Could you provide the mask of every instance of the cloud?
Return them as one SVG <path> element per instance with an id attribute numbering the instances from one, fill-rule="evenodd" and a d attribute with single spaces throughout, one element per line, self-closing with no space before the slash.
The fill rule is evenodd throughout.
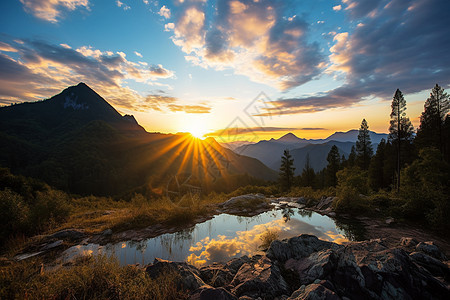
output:
<path id="1" fill-rule="evenodd" d="M 305 127 L 303 128 L 298 128 L 301 130 L 308 131 L 323 130 L 329 130 L 325 128 L 317 128 L 309 127 Z"/>
<path id="2" fill-rule="evenodd" d="M 335 5 L 337 6 L 333 6 L 333 10 L 336 11 L 340 11 L 342 9 L 342 5 Z"/>
<path id="3" fill-rule="evenodd" d="M 239 128 L 235 127 L 237 128 L 230 128 L 222 129 L 212 132 L 205 134 L 205 136 L 218 136 L 225 135 L 229 136 L 246 135 L 249 133 L 259 133 L 263 132 L 267 133 L 272 132 L 280 132 L 296 130 L 299 128 L 276 127 L 253 127 Z"/>
<path id="4" fill-rule="evenodd" d="M 429 89 L 437 83 L 441 83 L 444 87 L 450 83 L 450 55 L 446 49 L 450 49 L 450 40 L 448 36 L 448 30 L 450 22 L 445 13 L 450 10 L 450 2 L 439 0 L 418 0 L 413 2 L 400 0 L 388 1 L 358 1 L 348 0 L 344 1 L 349 20 L 356 24 L 362 24 L 355 27 L 353 31 L 337 33 L 334 37 L 334 43 L 330 49 L 330 65 L 326 72 L 345 77 L 345 83 L 341 86 L 330 91 L 310 96 L 301 96 L 273 101 L 275 108 L 268 108 L 260 115 L 269 115 L 276 107 L 278 114 L 290 114 L 316 112 L 332 108 L 347 107 L 366 99 L 377 97 L 383 99 L 390 100 L 398 87 L 405 95 Z"/>
<path id="5" fill-rule="evenodd" d="M 283 219 L 274 220 L 264 224 L 256 225 L 246 231 L 237 231 L 236 236 L 232 237 L 220 235 L 216 238 L 212 238 L 206 237 L 188 250 L 192 253 L 187 257 L 187 262 L 198 267 L 215 262 L 224 262 L 234 257 L 239 257 L 245 255 L 253 255 L 259 250 L 262 243 L 262 238 L 268 229 L 277 233 L 279 239 L 291 238 L 298 235 L 299 232 L 314 235 L 323 240 L 339 243 L 344 243 L 349 241 L 344 236 L 336 232 L 332 231 L 323 232 L 323 228 L 318 228 L 298 219 L 293 218 L 287 221 Z"/>
<path id="6" fill-rule="evenodd" d="M 169 19 L 171 16 L 171 12 L 169 8 L 168 9 L 165 5 L 163 6 L 162 6 L 159 12 L 157 13 L 161 16 L 167 19 Z"/>
<path id="7" fill-rule="evenodd" d="M 25 40 L 8 44 L 3 41 L 1 45 L 7 45 L 16 50 L 17 60 L 0 51 L 0 97 L 3 103 L 19 102 L 40 99 L 51 96 L 66 87 L 82 81 L 87 83 L 109 101 L 121 107 L 132 108 L 139 105 L 142 98 L 134 90 L 123 86 L 125 80 L 132 80 L 143 83 L 152 84 L 160 78 L 167 78 L 173 76 L 173 72 L 165 69 L 159 64 L 156 69 L 132 62 L 127 60 L 125 53 L 121 52 L 102 51 L 91 47 L 84 46 L 73 50 L 68 44 L 56 45 L 38 40 Z"/>
<path id="8" fill-rule="evenodd" d="M 130 10 L 131 8 L 131 7 L 124 3 L 119 0 L 116 0 L 116 3 L 119 8 L 123 8 L 123 10 Z"/>
<path id="9" fill-rule="evenodd" d="M 210 113 L 212 108 L 205 104 L 201 105 L 185 105 L 179 104 L 179 99 L 175 97 L 167 95 L 164 91 L 158 90 L 156 93 L 148 95 L 142 103 L 141 102 L 140 109 L 143 110 L 151 109 L 153 110 L 162 112 L 166 111 L 175 112 L 184 112 L 190 114 L 197 114 Z"/>
<path id="10" fill-rule="evenodd" d="M 26 0 L 19 0 L 23 4 L 25 12 L 33 14 L 36 17 L 53 23 L 57 23 L 61 16 L 63 10 L 67 10 L 72 11 L 80 7 L 89 10 L 89 0 Z"/>
<path id="11" fill-rule="evenodd" d="M 177 45 L 187 54 L 186 59 L 192 63 L 207 68 L 215 68 L 220 70 L 231 67 L 236 73 L 245 75 L 254 81 L 273 85 L 284 90 L 304 84 L 319 75 L 323 68 L 326 57 L 320 51 L 318 44 L 307 40 L 309 29 L 308 23 L 299 17 L 286 17 L 295 1 L 271 1 L 267 0 L 253 1 L 248 0 L 234 1 L 218 0 L 213 14 L 205 15 L 211 10 L 201 1 L 185 1 L 180 4 L 175 16 L 172 41 Z M 166 30 L 171 30 L 167 25 Z"/>
<path id="12" fill-rule="evenodd" d="M 134 51 L 134 54 L 139 57 L 141 58 L 144 56 L 142 54 L 136 51 Z"/>
<path id="13" fill-rule="evenodd" d="M 191 114 L 199 114 L 210 113 L 211 109 L 212 108 L 207 106 L 201 105 L 185 105 L 171 104 L 167 107 L 173 112 L 183 112 Z"/>

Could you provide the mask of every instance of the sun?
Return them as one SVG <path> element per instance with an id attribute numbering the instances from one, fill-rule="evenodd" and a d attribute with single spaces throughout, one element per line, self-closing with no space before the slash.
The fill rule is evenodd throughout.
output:
<path id="1" fill-rule="evenodd" d="M 190 124 L 189 124 L 186 129 L 191 135 L 197 138 L 202 139 L 203 139 L 205 134 L 207 133 L 207 129 L 202 125 L 204 124 L 196 123 L 195 122 Z"/>

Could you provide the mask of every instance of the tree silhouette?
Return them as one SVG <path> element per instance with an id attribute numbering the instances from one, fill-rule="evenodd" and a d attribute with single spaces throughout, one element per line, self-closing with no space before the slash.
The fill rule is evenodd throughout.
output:
<path id="1" fill-rule="evenodd" d="M 415 143 L 422 148 L 425 147 L 433 146 L 440 150 L 443 155 L 444 153 L 444 147 L 445 143 L 443 130 L 445 119 L 450 108 L 449 97 L 447 93 L 445 93 L 443 88 L 437 84 L 431 91 L 430 96 L 426 101 L 424 105 L 424 110 L 420 118 L 420 125 L 417 132 L 417 136 L 415 140 Z"/>
<path id="2" fill-rule="evenodd" d="M 293 167 L 293 164 L 294 160 L 287 149 L 286 149 L 281 159 L 281 163 L 279 176 L 281 187 L 283 191 L 289 191 L 293 183 L 294 179 L 294 175 L 295 167 Z"/>
<path id="3" fill-rule="evenodd" d="M 336 174 L 339 170 L 340 166 L 340 158 L 339 151 L 336 145 L 333 145 L 327 157 L 328 164 L 326 170 L 326 181 L 328 186 L 336 186 L 337 182 L 337 179 Z"/>
<path id="4" fill-rule="evenodd" d="M 369 185 L 372 189 L 376 191 L 384 187 L 385 178 L 384 177 L 384 168 L 385 154 L 386 142 L 383 138 L 378 145 L 377 150 L 375 155 L 370 162 L 368 175 Z"/>
<path id="5" fill-rule="evenodd" d="M 356 159 L 356 153 L 355 146 L 353 145 L 347 161 L 347 166 L 349 166 L 350 167 L 355 165 Z"/>
<path id="6" fill-rule="evenodd" d="M 301 175 L 301 184 L 302 186 L 306 186 L 313 187 L 315 182 L 315 173 L 313 168 L 311 167 L 310 162 L 310 158 L 309 153 L 307 153 L 306 158 L 306 162 Z"/>
<path id="7" fill-rule="evenodd" d="M 360 166 L 363 170 L 367 170 L 369 166 L 370 160 L 373 154 L 373 151 L 370 138 L 367 121 L 363 118 L 359 131 L 356 143 L 356 147 L 357 159 Z"/>
<path id="8" fill-rule="evenodd" d="M 400 189 L 400 180 L 401 158 L 401 154 L 402 148 L 412 141 L 414 129 L 408 117 L 406 117 L 406 102 L 401 91 L 397 89 L 394 95 L 391 106 L 392 110 L 390 117 L 389 139 L 396 148 L 397 156 L 397 193 Z"/>

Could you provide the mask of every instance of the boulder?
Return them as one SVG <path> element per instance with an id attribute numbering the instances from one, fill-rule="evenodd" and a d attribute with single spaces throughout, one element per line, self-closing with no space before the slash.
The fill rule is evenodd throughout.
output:
<path id="1" fill-rule="evenodd" d="M 334 197 L 329 197 L 325 198 L 326 197 L 322 198 L 316 206 L 316 209 L 320 210 L 324 210 L 331 209 L 331 205 L 334 199 Z"/>
<path id="2" fill-rule="evenodd" d="M 255 203 L 258 203 L 265 202 L 266 198 L 264 195 L 260 194 L 245 194 L 247 195 L 242 195 L 230 198 L 230 199 L 222 203 L 222 206 L 226 208 L 233 207 L 243 207 L 250 206 Z"/>
<path id="3" fill-rule="evenodd" d="M 288 285 L 282 276 L 279 267 L 272 263 L 272 261 L 265 256 L 254 256 L 251 262 L 242 265 L 235 276 L 231 284 L 233 286 L 232 293 L 238 297 L 245 296 L 256 298 L 260 297 L 264 299 L 272 299 L 278 296 L 284 295 L 288 295 L 290 290 Z"/>
<path id="4" fill-rule="evenodd" d="M 447 265 L 442 262 L 439 260 L 426 254 L 419 252 L 414 252 L 409 255 L 412 260 L 419 265 L 427 270 L 432 274 L 435 276 L 443 277 L 447 280 L 450 280 L 450 270 Z"/>
<path id="5" fill-rule="evenodd" d="M 49 236 L 48 237 L 48 238 L 55 239 L 69 240 L 74 241 L 83 239 L 87 235 L 82 231 L 74 229 L 66 229 L 57 232 Z"/>
<path id="6" fill-rule="evenodd" d="M 447 260 L 446 256 L 442 253 L 438 247 L 432 242 L 422 242 L 416 245 L 416 251 L 421 252 L 422 252 L 440 260 Z"/>
<path id="7" fill-rule="evenodd" d="M 233 272 L 225 266 L 220 264 L 216 264 L 200 268 L 200 277 L 208 284 L 214 287 L 223 287 L 229 285 L 233 279 L 237 271 Z"/>
<path id="8" fill-rule="evenodd" d="M 200 278 L 200 273 L 197 268 L 186 263 L 182 262 L 173 262 L 155 258 L 154 262 L 146 267 L 146 271 L 150 278 L 154 279 L 172 272 L 178 275 L 176 282 L 177 287 L 184 290 L 194 291 L 207 284 Z"/>
<path id="9" fill-rule="evenodd" d="M 269 258 L 283 263 L 288 260 L 292 258 L 297 260 L 308 256 L 315 252 L 327 249 L 334 249 L 336 250 L 343 247 L 343 246 L 330 242 L 320 240 L 315 236 L 306 234 L 302 234 L 302 235 L 288 239 L 285 239 L 281 241 L 277 240 L 273 241 L 270 246 L 266 253 Z"/>
<path id="10" fill-rule="evenodd" d="M 330 281 L 323 280 L 318 283 L 311 284 L 307 286 L 302 286 L 291 295 L 287 300 L 338 300 L 342 299 L 333 291 L 333 285 Z"/>
<path id="11" fill-rule="evenodd" d="M 203 286 L 197 290 L 191 295 L 189 299 L 192 300 L 208 300 L 212 299 L 217 300 L 237 300 L 237 298 L 229 292 L 223 288 L 215 288 L 208 286 Z"/>
<path id="12" fill-rule="evenodd" d="M 313 283 L 316 279 L 321 278 L 325 278 L 332 270 L 336 268 L 337 264 L 338 257 L 334 251 L 329 249 L 318 252 L 312 253 L 309 257 L 303 258 L 299 260 L 291 259 L 287 260 L 284 265 L 284 268 L 295 272 L 299 275 L 300 285 L 307 285 Z"/>

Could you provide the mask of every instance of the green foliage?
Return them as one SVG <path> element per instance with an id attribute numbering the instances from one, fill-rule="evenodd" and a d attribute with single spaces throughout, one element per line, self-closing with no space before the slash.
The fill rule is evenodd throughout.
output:
<path id="1" fill-rule="evenodd" d="M 350 213 L 357 213 L 363 211 L 367 206 L 366 198 L 359 195 L 368 193 L 367 171 L 363 171 L 358 167 L 354 166 L 356 167 L 346 168 L 342 170 L 337 173 L 338 185 L 336 189 L 336 196 L 338 197 L 337 201 L 334 201 L 333 204 L 334 209 L 339 212 Z"/>
<path id="2" fill-rule="evenodd" d="M 284 191 L 289 191 L 293 184 L 294 180 L 294 173 L 295 169 L 293 166 L 294 161 L 288 150 L 286 149 L 281 159 L 281 164 L 280 168 L 279 177 L 281 188 Z"/>
<path id="3" fill-rule="evenodd" d="M 310 187 L 315 187 L 316 185 L 316 175 L 313 168 L 311 167 L 309 153 L 307 153 L 305 166 L 304 167 L 299 179 L 300 183 L 301 186 Z"/>
<path id="4" fill-rule="evenodd" d="M 339 151 L 336 145 L 333 145 L 328 154 L 327 158 L 328 164 L 325 171 L 326 178 L 325 176 L 327 186 L 336 186 L 337 182 L 337 180 L 336 173 L 339 171 L 340 167 L 340 158 Z"/>
<path id="5" fill-rule="evenodd" d="M 412 164 L 403 170 L 402 175 L 402 186 L 401 195 L 405 202 L 403 209 L 405 216 L 414 219 L 424 219 L 435 227 L 442 227 L 449 228 L 448 217 L 450 214 L 450 169 L 448 164 L 442 161 L 442 156 L 439 150 L 435 148 L 423 148 L 419 154 L 419 159 L 415 160 Z"/>
<path id="6" fill-rule="evenodd" d="M 363 170 L 367 170 L 369 166 L 370 160 L 373 154 L 373 151 L 371 143 L 367 121 L 363 118 L 359 131 L 356 143 L 356 152 L 357 154 L 356 159 L 359 165 Z"/>
<path id="7" fill-rule="evenodd" d="M 40 183 L 35 180 L 13 175 L 6 169 L 0 169 L 0 207 L 0 217 L 2 221 L 0 224 L 0 241 L 4 242 L 7 239 L 14 236 L 35 234 L 49 229 L 65 221 L 69 215 L 70 211 L 70 207 L 68 203 L 68 196 L 64 193 L 60 191 L 54 190 L 44 184 Z"/>
<path id="8" fill-rule="evenodd" d="M 424 110 L 421 115 L 420 119 L 420 123 L 415 140 L 415 143 L 421 148 L 433 146 L 441 151 L 443 154 L 445 150 L 445 138 L 444 127 L 445 119 L 450 109 L 449 95 L 445 93 L 443 88 L 437 84 L 432 90 L 429 97 L 424 104 Z"/>
<path id="9" fill-rule="evenodd" d="M 266 186 L 262 186 L 248 185 L 246 186 L 237 188 L 237 189 L 232 192 L 228 194 L 228 197 L 233 197 L 246 194 L 262 194 L 268 197 L 273 196 L 279 195 L 280 193 L 279 187 L 274 185 Z"/>
<path id="10" fill-rule="evenodd" d="M 384 184 L 385 180 L 384 175 L 384 170 L 385 154 L 386 142 L 383 138 L 378 145 L 377 150 L 375 156 L 371 159 L 368 172 L 368 179 L 369 185 L 371 189 L 376 191 L 386 186 Z"/>
<path id="11" fill-rule="evenodd" d="M 60 267 L 50 271 L 41 271 L 41 261 L 20 262 L 1 269 L 0 278 L 0 299 L 7 299 L 124 299 L 187 299 L 187 292 L 177 289 L 174 283 L 179 277 L 178 273 L 168 272 L 155 279 L 150 278 L 145 271 L 132 266 L 120 266 L 117 259 L 104 256 L 97 256 L 80 259 L 71 267 Z"/>

